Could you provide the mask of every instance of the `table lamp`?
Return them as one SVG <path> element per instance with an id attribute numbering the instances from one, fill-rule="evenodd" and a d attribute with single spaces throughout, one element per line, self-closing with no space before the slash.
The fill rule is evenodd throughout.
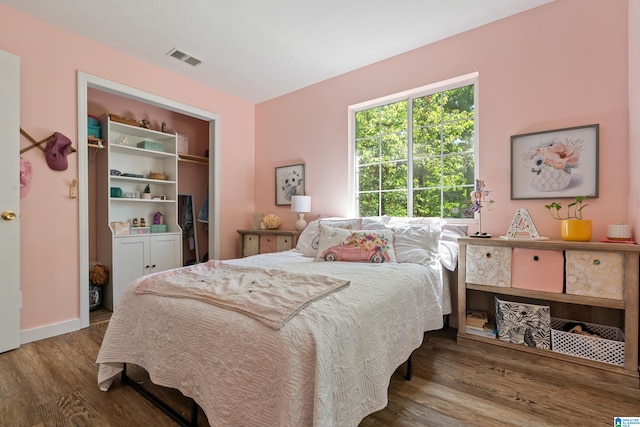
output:
<path id="1" fill-rule="evenodd" d="M 298 219 L 295 224 L 295 229 L 298 231 L 302 231 L 307 226 L 307 222 L 304 219 L 304 213 L 311 212 L 311 196 L 292 196 L 291 201 L 291 211 L 298 213 Z"/>

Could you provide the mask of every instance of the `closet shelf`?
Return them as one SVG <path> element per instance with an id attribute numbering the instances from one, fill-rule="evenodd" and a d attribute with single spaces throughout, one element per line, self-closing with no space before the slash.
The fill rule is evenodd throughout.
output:
<path id="1" fill-rule="evenodd" d="M 178 153 L 178 160 L 184 162 L 189 163 L 204 164 L 208 164 L 209 160 L 207 157 L 205 157 L 183 153 Z"/>
<path id="2" fill-rule="evenodd" d="M 105 148 L 104 141 L 103 139 L 92 137 L 88 137 L 88 146 L 92 148 L 102 149 Z"/>
<path id="3" fill-rule="evenodd" d="M 112 182 L 121 181 L 119 182 L 145 183 L 163 185 L 175 184 L 177 181 L 165 180 L 161 180 L 145 178 L 128 177 L 124 176 L 110 175 L 110 179 Z"/>
<path id="4" fill-rule="evenodd" d="M 166 200 L 156 199 L 141 199 L 121 197 L 122 198 L 109 198 L 109 201 L 113 202 L 122 203 L 174 203 L 177 201 L 173 200 L 169 200 L 165 199 Z"/>

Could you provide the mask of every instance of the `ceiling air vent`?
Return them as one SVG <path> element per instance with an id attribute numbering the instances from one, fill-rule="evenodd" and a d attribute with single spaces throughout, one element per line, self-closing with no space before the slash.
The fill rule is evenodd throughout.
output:
<path id="1" fill-rule="evenodd" d="M 175 48 L 174 48 L 165 54 L 188 64 L 195 67 L 195 66 L 200 65 L 202 61 L 186 53 Z"/>

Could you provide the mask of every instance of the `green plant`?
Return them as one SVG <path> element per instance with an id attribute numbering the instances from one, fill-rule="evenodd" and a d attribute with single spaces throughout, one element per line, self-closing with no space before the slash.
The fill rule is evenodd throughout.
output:
<path id="1" fill-rule="evenodd" d="M 144 193 L 149 193 L 151 192 L 150 188 L 150 184 L 147 184 L 145 188 L 144 189 Z"/>
<path id="2" fill-rule="evenodd" d="M 559 220 L 572 219 L 576 219 L 583 220 L 583 215 L 582 210 L 589 205 L 583 203 L 587 196 L 580 196 L 575 198 L 575 201 L 567 205 L 567 216 L 561 216 L 560 211 L 562 209 L 562 205 L 556 202 L 544 206 L 549 210 L 551 216 L 555 219 Z"/>

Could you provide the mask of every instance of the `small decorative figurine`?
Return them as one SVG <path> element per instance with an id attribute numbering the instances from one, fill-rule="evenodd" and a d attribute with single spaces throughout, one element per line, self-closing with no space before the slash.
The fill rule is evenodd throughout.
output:
<path id="1" fill-rule="evenodd" d="M 151 129 L 151 125 L 150 121 L 146 119 L 142 119 L 140 122 L 140 127 L 142 127 L 146 129 Z"/>
<path id="2" fill-rule="evenodd" d="M 484 180 L 476 179 L 475 188 L 471 195 L 472 205 L 471 210 L 474 212 L 478 212 L 478 229 L 479 231 L 469 237 L 478 237 L 487 238 L 491 237 L 491 235 L 482 231 L 481 226 L 481 210 L 488 202 L 488 210 L 491 211 L 492 210 L 494 201 L 488 198 L 491 190 L 485 190 L 485 185 Z"/>
<path id="3" fill-rule="evenodd" d="M 163 224 L 163 214 L 159 211 L 158 211 L 154 214 L 153 219 L 153 224 L 159 225 L 157 224 Z"/>

